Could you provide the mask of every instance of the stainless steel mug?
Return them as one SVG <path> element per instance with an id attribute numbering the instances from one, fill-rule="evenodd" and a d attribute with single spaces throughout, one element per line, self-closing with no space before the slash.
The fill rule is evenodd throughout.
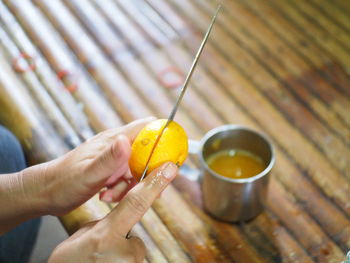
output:
<path id="1" fill-rule="evenodd" d="M 226 221 L 235 222 L 250 220 L 262 212 L 266 198 L 269 178 L 269 174 L 275 162 L 274 151 L 270 140 L 264 135 L 247 127 L 238 125 L 225 125 L 216 128 L 208 132 L 200 142 L 190 141 L 190 152 L 196 152 L 199 156 L 202 171 L 201 176 L 202 197 L 205 210 L 216 218 Z M 248 151 L 260 157 L 264 161 L 265 168 L 262 172 L 250 178 L 238 179 L 231 179 L 218 174 L 209 168 L 206 159 L 214 153 L 225 149 L 239 149 Z"/>

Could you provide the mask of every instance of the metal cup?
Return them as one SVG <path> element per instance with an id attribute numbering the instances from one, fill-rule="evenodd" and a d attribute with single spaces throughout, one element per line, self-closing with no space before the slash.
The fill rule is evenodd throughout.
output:
<path id="1" fill-rule="evenodd" d="M 236 125 L 225 125 L 216 128 L 208 132 L 203 138 L 200 143 L 200 149 L 198 152 L 201 163 L 202 173 L 201 178 L 202 184 L 202 196 L 205 210 L 215 217 L 224 221 L 235 222 L 250 220 L 262 212 L 266 198 L 269 178 L 269 174 L 275 162 L 274 152 L 270 140 L 264 135 L 247 127 Z M 262 159 L 265 165 L 265 169 L 260 173 L 250 178 L 238 179 L 233 179 L 225 177 L 211 170 L 206 162 L 207 158 L 216 152 L 228 149 L 239 149 L 249 151 Z M 190 147 L 194 145 L 192 141 Z"/>

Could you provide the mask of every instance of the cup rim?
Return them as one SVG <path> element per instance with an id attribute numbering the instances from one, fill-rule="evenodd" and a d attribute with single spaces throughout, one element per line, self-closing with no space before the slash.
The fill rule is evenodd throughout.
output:
<path id="1" fill-rule="evenodd" d="M 268 174 L 271 170 L 275 162 L 275 151 L 271 141 L 269 137 L 265 134 L 257 131 L 249 127 L 244 125 L 234 124 L 227 124 L 212 129 L 206 133 L 200 141 L 201 148 L 200 151 L 200 159 L 206 170 L 210 171 L 212 175 L 222 180 L 230 182 L 239 183 L 250 183 L 255 181 Z M 238 179 L 229 178 L 221 175 L 212 170 L 208 165 L 203 156 L 204 145 L 208 140 L 210 138 L 217 133 L 225 131 L 229 131 L 230 130 L 245 130 L 253 133 L 262 138 L 266 141 L 270 149 L 271 153 L 271 158 L 269 163 L 263 171 L 253 177 Z"/>

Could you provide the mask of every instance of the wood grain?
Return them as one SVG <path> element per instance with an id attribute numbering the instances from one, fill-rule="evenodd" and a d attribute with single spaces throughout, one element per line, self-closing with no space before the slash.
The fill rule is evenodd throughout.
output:
<path id="1" fill-rule="evenodd" d="M 102 127 L 115 127 L 121 125 L 122 121 L 113 111 L 104 97 L 99 94 L 96 90 L 94 83 L 91 79 L 74 58 L 72 52 L 68 50 L 62 39 L 56 34 L 40 13 L 29 8 L 30 13 L 26 13 L 15 5 L 10 5 L 11 10 L 17 14 L 16 18 L 2 5 L 1 8 L 2 15 L 0 16 L 4 21 L 5 27 L 15 40 L 15 41 L 21 45 L 21 50 L 33 55 L 37 60 L 41 56 L 50 66 L 56 73 L 65 70 L 77 77 L 76 81 L 78 88 L 74 95 L 78 102 L 84 104 L 84 110 L 89 120 L 98 130 L 102 130 Z M 65 104 L 70 103 L 61 92 L 60 97 L 63 97 Z M 63 85 L 69 85 L 69 80 L 63 78 Z M 92 107 L 91 101 L 93 101 L 100 107 Z M 16 19 L 20 22 L 24 25 L 22 30 Z M 45 78 L 50 78 L 49 74 L 45 74 Z M 41 66 L 38 72 L 44 69 Z M 58 86 L 62 88 L 61 84 Z"/>
<path id="2" fill-rule="evenodd" d="M 147 246 L 147 262 L 341 262 L 350 248 L 350 78 L 349 74 L 350 54 L 350 7 L 347 1 L 233 0 L 226 1 L 176 117 L 191 138 L 200 139 L 208 130 L 227 123 L 243 124 L 265 133 L 272 139 L 276 152 L 276 164 L 271 174 L 268 199 L 265 211 L 255 219 L 243 224 L 232 224 L 218 221 L 203 212 L 200 183 L 189 180 L 180 174 L 131 232 L 142 238 Z M 75 0 L 71 1 L 5 0 L 0 2 L 0 122 L 10 128 L 21 141 L 31 164 L 46 161 L 61 155 L 95 133 L 146 116 L 167 117 L 176 99 L 179 89 L 217 4 L 215 0 L 149 0 L 145 1 L 133 0 Z M 68 232 L 72 233 L 86 223 L 103 217 L 112 208 L 98 200 L 97 195 L 81 207 L 60 219 Z M 35 58 L 36 70 L 21 73 L 14 71 L 13 62 L 20 56 L 22 51 Z M 199 167 L 197 156 L 191 156 L 186 163 L 192 170 Z M 19 59 L 20 66 L 28 66 L 24 60 Z M 167 86 L 168 80 L 176 86 Z"/>

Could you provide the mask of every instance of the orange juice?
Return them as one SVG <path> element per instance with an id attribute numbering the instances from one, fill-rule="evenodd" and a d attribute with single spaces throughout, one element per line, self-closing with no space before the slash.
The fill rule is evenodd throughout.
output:
<path id="1" fill-rule="evenodd" d="M 264 170 L 265 166 L 263 160 L 259 157 L 247 151 L 236 149 L 229 149 L 227 150 L 223 150 L 211 155 L 206 161 L 210 169 L 223 176 L 230 178 L 236 179 L 240 179 L 252 177 L 258 174 Z"/>

